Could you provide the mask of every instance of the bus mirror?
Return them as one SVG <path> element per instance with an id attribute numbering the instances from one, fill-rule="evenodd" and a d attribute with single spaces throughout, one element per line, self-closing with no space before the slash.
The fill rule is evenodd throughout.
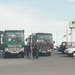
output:
<path id="1" fill-rule="evenodd" d="M 55 41 L 52 42 L 55 43 Z"/>
<path id="2" fill-rule="evenodd" d="M 27 42 L 27 39 L 26 40 Z"/>

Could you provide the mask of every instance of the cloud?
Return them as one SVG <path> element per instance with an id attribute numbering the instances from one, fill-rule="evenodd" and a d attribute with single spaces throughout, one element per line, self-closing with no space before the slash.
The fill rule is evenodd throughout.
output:
<path id="1" fill-rule="evenodd" d="M 0 30 L 11 29 L 24 29 L 25 31 L 25 37 L 26 37 L 32 33 L 41 32 L 52 33 L 53 35 L 54 40 L 57 40 L 56 36 L 58 37 L 58 41 L 57 43 L 61 41 L 62 41 L 63 34 L 64 36 L 66 33 L 66 27 L 68 23 L 67 21 L 63 21 L 55 19 L 50 18 L 54 16 L 56 17 L 55 12 L 54 13 L 52 12 L 47 11 L 47 12 L 43 9 L 41 9 L 35 6 L 38 6 L 38 2 L 37 0 L 33 0 L 28 2 L 24 2 L 18 3 L 20 2 L 15 3 L 15 2 L 11 4 L 12 3 L 3 5 L 1 3 L 0 8 Z M 50 3 L 49 2 L 49 6 L 51 4 L 51 6 L 55 6 L 56 3 Z M 69 1 L 74 1 L 72 0 L 66 0 Z M 59 39 L 60 37 L 60 41 Z"/>
<path id="2" fill-rule="evenodd" d="M 34 8 L 33 13 L 26 13 L 30 11 L 29 9 L 27 12 L 23 13 L 19 13 L 11 12 L 11 11 L 4 8 L 5 7 L 0 7 L 1 10 L 0 15 L 0 30 L 11 29 L 24 29 L 28 35 L 29 34 L 30 34 L 34 32 L 53 32 L 53 33 L 57 31 L 58 30 L 63 28 L 64 30 L 65 24 L 63 21 L 56 20 L 48 19 L 43 18 L 45 14 L 42 15 L 42 13 L 36 12 Z"/>
<path id="3" fill-rule="evenodd" d="M 44 13 L 37 9 L 33 8 L 29 6 L 23 6 L 19 4 L 18 3 L 16 7 L 16 3 L 15 5 L 10 5 L 9 7 L 7 6 L 2 6 L 4 7 L 0 6 L 0 30 L 11 29 L 24 29 L 25 31 L 25 37 L 26 37 L 32 33 L 41 32 L 51 33 L 55 36 L 54 39 L 56 38 L 56 33 L 59 31 L 60 36 L 59 37 L 61 36 L 62 38 L 61 34 L 63 34 L 66 26 L 68 24 L 66 22 L 59 20 L 48 18 L 47 19 L 48 15 L 45 13 Z M 35 3 L 34 1 L 33 3 Z"/>

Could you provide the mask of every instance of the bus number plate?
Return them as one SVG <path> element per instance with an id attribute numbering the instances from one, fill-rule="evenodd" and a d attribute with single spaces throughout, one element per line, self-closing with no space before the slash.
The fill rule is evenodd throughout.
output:
<path id="1" fill-rule="evenodd" d="M 46 51 L 42 51 L 42 53 L 46 53 Z"/>

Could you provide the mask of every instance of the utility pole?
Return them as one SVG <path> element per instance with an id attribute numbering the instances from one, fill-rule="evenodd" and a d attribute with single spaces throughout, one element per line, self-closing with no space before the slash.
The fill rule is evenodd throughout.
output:
<path id="1" fill-rule="evenodd" d="M 69 21 L 67 20 L 64 21 L 68 21 L 68 22 L 66 26 L 66 42 L 68 42 L 68 31 Z"/>

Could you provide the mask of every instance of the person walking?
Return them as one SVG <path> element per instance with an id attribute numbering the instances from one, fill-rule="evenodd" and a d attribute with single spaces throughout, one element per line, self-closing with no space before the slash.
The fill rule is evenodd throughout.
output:
<path id="1" fill-rule="evenodd" d="M 35 45 L 35 46 L 36 58 L 39 58 L 39 52 L 40 46 L 37 42 Z"/>

